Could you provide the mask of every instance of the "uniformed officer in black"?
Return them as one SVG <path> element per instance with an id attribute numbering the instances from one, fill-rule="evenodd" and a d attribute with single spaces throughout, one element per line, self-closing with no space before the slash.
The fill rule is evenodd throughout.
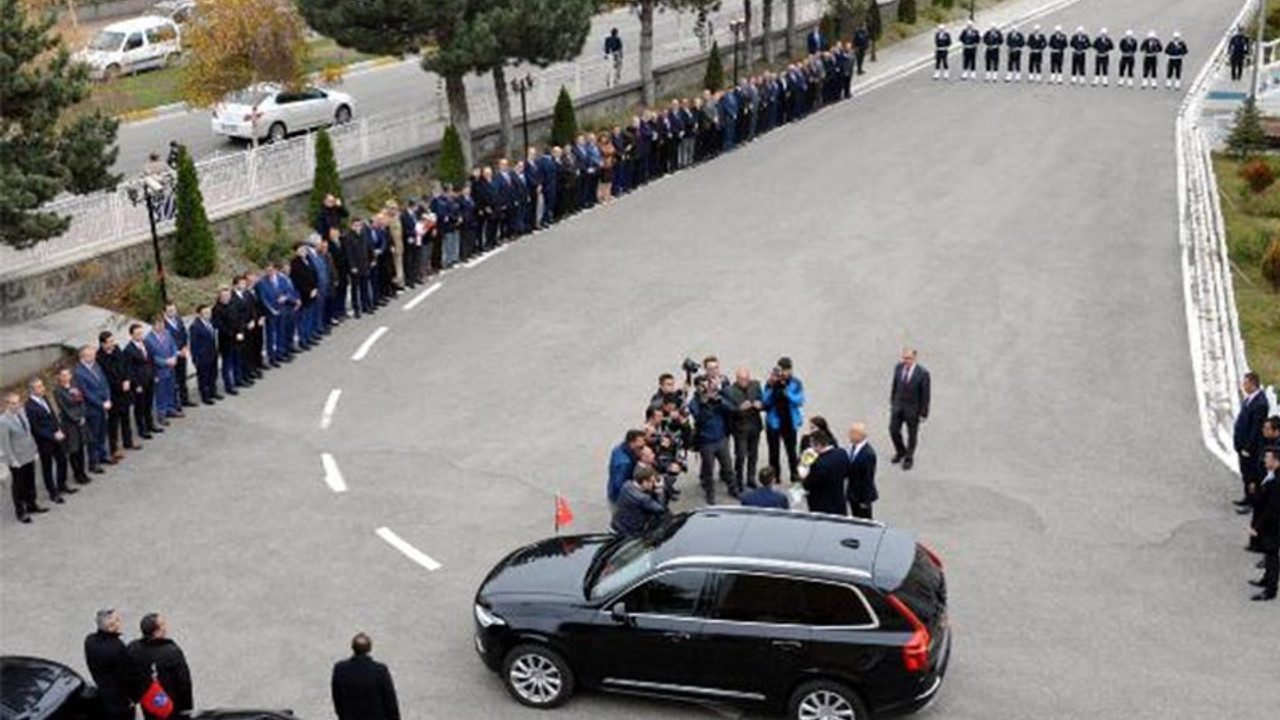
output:
<path id="1" fill-rule="evenodd" d="M 1181 89 L 1182 80 L 1183 58 L 1188 54 L 1188 49 L 1179 32 L 1173 32 L 1173 38 L 1165 47 L 1165 52 L 1168 57 L 1166 75 L 1166 87 L 1170 89 Z"/>
<path id="2" fill-rule="evenodd" d="M 1109 86 L 1109 65 L 1110 53 L 1114 48 L 1114 43 L 1109 36 L 1106 28 L 1102 28 L 1092 44 L 1095 52 L 1095 60 L 1093 84 L 1095 87 L 1100 83 L 1104 86 Z"/>
<path id="3" fill-rule="evenodd" d="M 1060 26 L 1056 26 L 1049 39 L 1050 57 L 1050 82 L 1062 83 L 1063 63 L 1066 49 L 1069 43 L 1068 38 Z"/>
<path id="4" fill-rule="evenodd" d="M 934 38 L 935 46 L 935 70 L 933 80 L 942 79 L 949 80 L 949 51 L 952 44 L 952 39 L 945 25 L 939 24 Z"/>
<path id="5" fill-rule="evenodd" d="M 1028 62 L 1028 80 L 1034 82 L 1041 82 L 1043 74 L 1043 56 L 1048 44 L 1048 40 L 1042 30 L 1040 25 L 1036 25 L 1027 37 L 1027 46 L 1029 51 Z"/>
<path id="6" fill-rule="evenodd" d="M 981 36 L 971 20 L 960 35 L 959 39 L 962 45 L 962 79 L 968 80 L 976 78 L 976 56 L 978 46 L 981 40 Z"/>
<path id="7" fill-rule="evenodd" d="M 983 35 L 982 41 L 985 48 L 984 57 L 984 81 L 990 82 L 999 81 L 999 64 L 1001 47 L 1004 41 L 1003 33 L 993 24 Z"/>
<path id="8" fill-rule="evenodd" d="M 1230 64 L 1231 80 L 1239 82 L 1242 78 L 1245 62 L 1250 50 L 1250 42 L 1242 26 L 1237 26 L 1228 43 L 1228 51 Z"/>
<path id="9" fill-rule="evenodd" d="M 1082 26 L 1078 26 L 1070 41 L 1072 52 L 1071 72 L 1072 84 L 1083 84 L 1087 83 L 1086 53 L 1092 48 L 1093 42 Z"/>
<path id="10" fill-rule="evenodd" d="M 1132 87 L 1135 67 L 1135 57 L 1138 49 L 1138 45 L 1133 30 L 1128 29 L 1119 44 L 1119 49 L 1121 54 L 1119 66 L 1118 86 L 1127 86 Z"/>
<path id="11" fill-rule="evenodd" d="M 1016 27 L 1012 27 L 1006 36 L 1005 42 L 1008 49 L 1006 82 L 1021 80 L 1021 58 L 1023 49 L 1026 45 L 1026 36 Z"/>
<path id="12" fill-rule="evenodd" d="M 1158 58 L 1163 51 L 1163 45 L 1158 38 L 1155 31 L 1151 30 L 1139 47 L 1143 54 L 1142 87 L 1158 88 Z"/>

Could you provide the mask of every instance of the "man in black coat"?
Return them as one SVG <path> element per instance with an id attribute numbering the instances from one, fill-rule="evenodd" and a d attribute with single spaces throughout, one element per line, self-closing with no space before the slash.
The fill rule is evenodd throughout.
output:
<path id="1" fill-rule="evenodd" d="M 157 613 L 149 613 L 142 618 L 140 625 L 142 637 L 130 643 L 127 649 L 134 668 L 143 678 L 144 687 L 154 677 L 172 700 L 174 715 L 193 709 L 193 696 L 190 672 L 183 653 L 179 646 L 167 636 L 167 620 Z M 144 717 L 148 720 L 158 720 L 143 707 Z"/>
<path id="2" fill-rule="evenodd" d="M 1264 576 L 1259 580 L 1250 583 L 1261 588 L 1262 592 L 1252 597 L 1253 601 L 1266 601 L 1275 599 L 1280 578 L 1280 450 L 1269 448 L 1263 454 L 1264 475 L 1253 498 L 1254 506 L 1250 535 L 1256 546 L 1264 555 Z"/>
<path id="3" fill-rule="evenodd" d="M 96 614 L 96 631 L 85 637 L 84 644 L 86 664 L 97 687 L 97 696 L 105 720 L 132 720 L 135 716 L 134 706 L 144 691 L 143 677 L 138 673 L 120 636 L 122 623 L 119 613 L 113 609 L 103 609 Z"/>
<path id="4" fill-rule="evenodd" d="M 400 716 L 393 680 L 387 667 L 371 658 L 372 640 L 364 633 L 358 633 L 351 641 L 353 656 L 335 663 L 332 675 L 331 690 L 334 707 L 338 720 L 399 720 Z"/>
<path id="5" fill-rule="evenodd" d="M 154 397 L 156 381 L 155 367 L 145 346 L 144 339 L 147 329 L 143 324 L 134 323 L 129 326 L 130 341 L 123 349 L 127 375 L 133 388 L 133 402 L 134 418 L 138 435 L 144 439 L 151 439 L 153 434 L 163 432 L 156 421 L 154 413 Z"/>
<path id="6" fill-rule="evenodd" d="M 913 349 L 904 349 L 901 356 L 901 362 L 895 366 L 891 391 L 891 406 L 890 435 L 895 448 L 895 453 L 891 461 L 895 464 L 901 462 L 905 471 L 913 467 L 919 424 L 928 418 L 930 403 L 930 377 L 928 371 L 916 363 L 917 352 Z M 903 424 L 907 426 L 908 438 L 904 445 L 901 432 Z"/>
<path id="7" fill-rule="evenodd" d="M 1259 481 L 1262 472 L 1261 455 L 1263 436 L 1262 430 L 1264 422 L 1270 413 L 1269 402 L 1261 387 L 1260 378 L 1256 373 L 1250 372 L 1244 375 L 1241 383 L 1242 403 L 1234 425 L 1233 444 L 1238 457 L 1239 469 L 1244 490 L 1242 498 L 1234 503 L 1241 508 L 1241 514 L 1247 513 L 1250 502 L 1249 487 Z"/>
<path id="8" fill-rule="evenodd" d="M 850 513 L 855 518 L 873 519 L 872 505 L 879 498 L 875 480 L 877 457 L 875 451 L 868 439 L 864 423 L 854 423 L 849 430 L 850 448 L 848 452 L 849 458 L 849 471 L 846 495 Z"/>
<path id="9" fill-rule="evenodd" d="M 803 486 L 807 493 L 809 511 L 843 516 L 847 515 L 847 505 L 845 485 L 849 470 L 849 460 L 845 452 L 835 444 L 834 440 L 824 432 L 818 431 L 812 437 L 811 446 L 818 454 L 803 480 Z"/>
<path id="10" fill-rule="evenodd" d="M 729 429 L 733 439 L 734 459 L 734 473 L 737 487 L 757 488 L 756 478 L 760 437 L 763 429 L 762 412 L 763 408 L 762 389 L 760 382 L 751 378 L 749 371 L 743 367 L 736 371 L 734 382 L 725 386 L 723 397 L 730 411 Z"/>
<path id="11" fill-rule="evenodd" d="M 202 404 L 210 405 L 222 397 L 217 392 L 216 384 L 218 372 L 218 330 L 215 326 L 209 306 L 201 305 L 196 308 L 196 318 L 192 320 L 189 331 L 191 353 L 197 376 L 197 384 Z M 227 386 L 228 390 L 234 390 L 234 380 Z M 228 339 L 234 343 L 234 336 Z"/>
<path id="12" fill-rule="evenodd" d="M 96 361 L 110 385 L 111 407 L 108 411 L 107 424 L 107 436 L 112 459 L 118 461 L 124 458 L 124 449 L 136 450 L 142 447 L 134 443 L 129 417 L 133 394 L 123 354 L 111 332 L 104 331 L 99 334 L 99 346 Z"/>
<path id="13" fill-rule="evenodd" d="M 342 238 L 341 243 L 345 249 L 347 269 L 350 281 L 351 304 L 354 316 L 358 318 L 364 313 L 372 312 L 373 300 L 368 282 L 371 272 L 369 236 L 365 231 L 364 222 L 357 218 L 351 223 L 350 232 Z"/>
<path id="14" fill-rule="evenodd" d="M 245 343 L 244 322 L 241 315 L 240 304 L 234 301 L 231 289 L 225 286 L 220 288 L 218 298 L 210 314 L 213 325 L 217 331 L 217 344 L 222 366 L 222 376 L 225 392 L 229 395 L 238 395 L 238 387 L 244 384 L 243 352 L 240 346 Z"/>

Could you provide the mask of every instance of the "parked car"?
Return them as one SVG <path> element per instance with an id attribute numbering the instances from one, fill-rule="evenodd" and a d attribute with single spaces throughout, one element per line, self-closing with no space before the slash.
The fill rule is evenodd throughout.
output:
<path id="1" fill-rule="evenodd" d="M 150 8 L 146 13 L 150 15 L 168 18 L 180 26 L 185 25 L 193 19 L 197 10 L 196 0 L 162 0 Z"/>
<path id="2" fill-rule="evenodd" d="M 175 63 L 181 52 L 181 37 L 178 25 L 168 18 L 145 16 L 110 24 L 101 30 L 90 42 L 88 46 L 75 54 L 75 60 L 89 65 L 92 77 L 99 79 L 112 79 L 123 74 L 130 74 L 149 69 L 163 67 Z"/>
<path id="3" fill-rule="evenodd" d="M 883 714 L 916 711 L 932 701 L 940 687 L 949 662 L 951 637 L 946 608 L 946 584 L 941 560 L 910 533 L 875 522 L 807 513 L 748 508 L 710 507 L 675 516 L 647 536 L 628 540 L 608 535 L 558 537 L 521 548 L 502 560 L 487 576 L 474 599 L 475 647 L 484 663 L 501 677 L 511 696 L 523 705 L 546 709 L 562 704 L 580 687 L 644 695 L 760 706 L 796 719 L 839 718 L 862 720 Z"/>
<path id="4" fill-rule="evenodd" d="M 274 142 L 285 139 L 291 133 L 350 122 L 354 115 L 355 101 L 350 95 L 334 90 L 315 88 L 308 88 L 298 91 L 289 90 L 273 84 L 260 84 L 228 95 L 213 109 L 212 132 L 230 137 L 248 140 L 259 139 Z"/>
<path id="5" fill-rule="evenodd" d="M 39 658 L 20 656 L 2 656 L 0 660 L 0 720 L 97 720 L 100 714 L 95 689 L 74 671 L 62 664 Z"/>

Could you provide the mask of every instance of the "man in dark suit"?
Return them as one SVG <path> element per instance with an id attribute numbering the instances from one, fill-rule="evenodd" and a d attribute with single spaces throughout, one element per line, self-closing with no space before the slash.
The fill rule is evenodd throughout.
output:
<path id="1" fill-rule="evenodd" d="M 258 279 L 257 274 L 251 271 L 234 278 L 231 302 L 235 305 L 237 318 L 242 324 L 243 341 L 235 346 L 240 353 L 241 377 L 238 384 L 243 387 L 253 386 L 255 380 L 261 377 L 264 367 L 263 354 L 265 343 L 267 321 L 259 298 L 254 289 Z"/>
<path id="2" fill-rule="evenodd" d="M 133 402 L 134 418 L 138 435 L 144 439 L 151 439 L 154 433 L 164 432 L 156 422 L 154 412 L 154 397 L 156 381 L 155 369 L 145 345 L 144 338 L 147 331 L 145 325 L 134 323 L 129 326 L 130 341 L 123 350 L 127 376 L 133 389 Z"/>
<path id="3" fill-rule="evenodd" d="M 355 219 L 351 224 L 350 232 L 341 240 L 346 252 L 346 264 L 350 280 L 351 305 L 355 317 L 359 318 L 364 313 L 373 312 L 373 299 L 369 282 L 372 269 L 370 260 L 371 250 L 369 243 L 369 237 L 362 219 Z"/>
<path id="4" fill-rule="evenodd" d="M 895 464 L 901 462 L 905 471 L 913 467 L 919 424 L 928 418 L 930 403 L 930 377 L 928 371 L 916 362 L 917 354 L 914 349 L 903 349 L 901 362 L 895 366 L 891 391 L 891 406 L 890 435 L 895 448 L 895 453 L 891 461 Z M 903 424 L 907 426 L 908 438 L 904 445 L 901 432 Z"/>
<path id="5" fill-rule="evenodd" d="M 875 479 L 877 457 L 874 449 L 869 442 L 864 423 L 854 423 L 849 430 L 849 474 L 846 493 L 850 514 L 856 518 L 873 519 L 872 504 L 879 499 Z"/>
<path id="6" fill-rule="evenodd" d="M 756 473 L 758 458 L 759 441 L 763 429 L 762 412 L 764 408 L 761 383 L 751 378 L 748 369 L 742 368 L 736 371 L 734 382 L 725 386 L 723 391 L 724 399 L 731 411 L 729 427 L 733 440 L 734 460 L 734 473 L 738 487 L 756 488 Z"/>
<path id="7" fill-rule="evenodd" d="M 803 486 L 806 491 L 809 510 L 813 512 L 845 516 L 847 512 L 847 506 L 845 486 L 849 470 L 848 456 L 826 432 L 818 431 L 811 436 L 811 448 L 817 452 L 817 457 L 809 467 L 806 475 L 803 480 Z"/>
<path id="8" fill-rule="evenodd" d="M 130 421 L 130 410 L 133 399 L 133 389 L 125 359 L 112 333 L 104 330 L 99 336 L 99 348 L 96 359 L 110 385 L 111 406 L 108 410 L 107 434 L 109 449 L 112 459 L 118 461 L 124 458 L 124 449 L 136 450 L 142 447 L 134 442 Z"/>
<path id="9" fill-rule="evenodd" d="M 1253 601 L 1266 601 L 1275 599 L 1280 578 L 1280 450 L 1269 448 L 1263 454 L 1263 464 L 1264 474 L 1253 497 L 1254 504 L 1250 535 L 1256 546 L 1264 555 L 1264 576 L 1259 580 L 1250 583 L 1262 589 L 1261 593 L 1252 597 Z"/>
<path id="10" fill-rule="evenodd" d="M 52 390 L 52 395 L 61 430 L 64 435 L 62 447 L 70 465 L 72 477 L 80 484 L 89 484 L 91 480 L 86 473 L 86 455 L 88 448 L 87 426 L 84 395 L 74 386 L 72 369 L 64 367 L 58 370 Z"/>
<path id="11" fill-rule="evenodd" d="M 218 331 L 213 324 L 211 311 L 208 305 L 199 305 L 196 310 L 196 317 L 191 323 L 189 331 L 191 356 L 196 369 L 198 388 L 202 404 L 210 405 L 222 397 L 217 392 L 216 383 L 218 371 Z M 228 385 L 228 389 L 234 389 L 233 385 Z"/>
<path id="12" fill-rule="evenodd" d="M 758 484 L 752 482 L 753 489 L 741 496 L 740 501 L 741 505 L 748 507 L 756 507 L 789 510 L 789 501 L 786 495 L 776 490 L 774 486 L 777 479 L 777 475 L 773 468 L 767 466 L 759 470 Z"/>
<path id="13" fill-rule="evenodd" d="M 244 322 L 240 312 L 240 305 L 234 301 L 231 289 L 225 286 L 220 288 L 217 301 L 210 313 L 213 325 L 217 331 L 217 343 L 221 361 L 224 389 L 227 395 L 238 395 L 237 388 L 245 382 L 242 363 L 244 354 L 240 346 L 245 343 Z"/>
<path id="14" fill-rule="evenodd" d="M 181 407 L 195 407 L 196 405 L 190 398 L 187 378 L 190 352 L 190 341 L 187 329 L 182 320 L 175 303 L 166 303 L 164 314 L 165 318 L 165 327 L 170 339 L 177 351 L 176 363 L 174 367 L 174 378 L 177 394 L 178 402 Z"/>
<path id="15" fill-rule="evenodd" d="M 1269 402 L 1261 387 L 1260 379 L 1256 373 L 1250 372 L 1244 375 L 1241 383 L 1242 403 L 1234 425 L 1233 444 L 1237 455 L 1243 488 L 1242 498 L 1234 503 L 1240 508 L 1240 514 L 1247 514 L 1250 510 L 1250 486 L 1257 484 L 1262 475 L 1261 456 L 1263 437 L 1263 424 L 1270 413 Z"/>
<path id="16" fill-rule="evenodd" d="M 96 361 L 96 352 L 94 346 L 86 345 L 80 349 L 79 360 L 73 372 L 74 385 L 80 392 L 84 400 L 85 426 L 88 467 L 89 472 L 99 474 L 103 472 L 101 464 L 114 464 L 115 460 L 107 452 L 107 418 L 112 406 L 110 385 L 105 374 Z"/>
<path id="17" fill-rule="evenodd" d="M 332 670 L 331 691 L 335 712 L 339 720 L 399 720 L 400 716 L 394 685 L 391 675 L 387 667 L 371 658 L 372 640 L 364 633 L 358 633 L 351 641 L 353 657 L 337 662 Z"/>
<path id="18" fill-rule="evenodd" d="M 29 382 L 29 396 L 25 405 L 25 410 L 36 445 L 45 487 L 51 501 L 59 505 L 65 502 L 63 495 L 77 493 L 76 489 L 67 485 L 67 459 L 63 445 L 66 438 L 52 404 L 46 395 L 46 389 L 41 379 L 35 378 Z"/>

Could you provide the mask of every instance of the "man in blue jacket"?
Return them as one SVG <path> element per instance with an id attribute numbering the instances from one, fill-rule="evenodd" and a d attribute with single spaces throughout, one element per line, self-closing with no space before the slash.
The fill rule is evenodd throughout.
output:
<path id="1" fill-rule="evenodd" d="M 695 446 L 700 458 L 700 480 L 707 505 L 715 504 L 715 465 L 719 463 L 719 475 L 730 496 L 736 499 L 741 495 L 734 473 L 728 438 L 731 410 L 720 394 L 720 384 L 700 379 L 696 394 L 688 406 L 695 425 Z"/>
<path id="2" fill-rule="evenodd" d="M 794 483 L 797 477 L 798 456 L 796 447 L 797 429 L 803 426 L 803 407 L 805 399 L 802 381 L 792 375 L 792 360 L 788 357 L 782 357 L 771 373 L 762 394 L 762 399 L 766 412 L 766 437 L 770 466 L 780 476 L 780 443 L 784 445 L 788 463 L 790 481 Z"/>
<path id="3" fill-rule="evenodd" d="M 167 331 L 165 318 L 162 314 L 153 320 L 152 332 L 147 334 L 144 342 L 154 368 L 155 380 L 155 410 L 158 420 L 165 425 L 169 418 L 182 416 L 183 412 L 179 409 L 175 377 L 175 369 L 177 365 L 178 353 Z"/>
<path id="4" fill-rule="evenodd" d="M 776 474 L 772 468 L 766 467 L 760 470 L 758 477 L 759 487 L 749 491 L 740 497 L 740 502 L 743 506 L 779 509 L 789 509 L 789 501 L 783 493 L 777 491 L 774 486 L 777 479 Z"/>
<path id="5" fill-rule="evenodd" d="M 1239 469 L 1244 491 L 1241 499 L 1234 503 L 1241 508 L 1241 515 L 1250 512 L 1250 485 L 1256 486 L 1262 475 L 1261 456 L 1263 445 L 1263 425 L 1270 413 L 1269 401 L 1262 389 L 1259 375 L 1250 371 L 1244 375 L 1241 384 L 1242 403 L 1233 427 L 1233 445 L 1237 455 Z"/>
<path id="6" fill-rule="evenodd" d="M 73 382 L 84 397 L 88 448 L 87 456 L 90 473 L 102 473 L 101 464 L 114 464 L 115 460 L 108 454 L 106 429 L 107 425 L 107 415 L 111 408 L 111 392 L 109 382 L 105 374 L 96 361 L 96 349 L 91 345 L 86 345 L 80 349 L 79 361 L 73 372 Z"/>
<path id="7" fill-rule="evenodd" d="M 635 469 L 640 449 L 646 445 L 645 431 L 633 429 L 627 431 L 623 441 L 612 450 L 609 461 L 607 489 L 607 499 L 611 505 L 616 505 L 623 486 L 630 480 Z"/>
<path id="8" fill-rule="evenodd" d="M 216 384 L 218 369 L 218 354 L 217 331 L 212 322 L 211 309 L 206 305 L 199 305 L 196 310 L 196 318 L 192 321 L 189 332 L 191 340 L 191 352 L 196 371 L 198 388 L 202 403 L 209 406 L 222 397 L 217 393 Z"/>
<path id="9" fill-rule="evenodd" d="M 165 328 L 178 354 L 176 364 L 174 368 L 178 402 L 181 407 L 194 407 L 195 403 L 191 402 L 187 382 L 189 337 L 175 303 L 170 302 L 165 305 L 164 313 L 165 319 Z"/>

